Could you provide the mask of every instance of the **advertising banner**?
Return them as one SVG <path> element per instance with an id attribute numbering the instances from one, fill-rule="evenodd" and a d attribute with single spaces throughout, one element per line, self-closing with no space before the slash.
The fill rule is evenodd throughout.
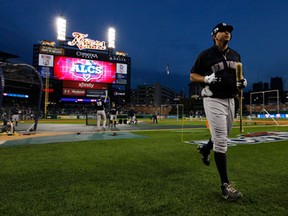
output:
<path id="1" fill-rule="evenodd" d="M 105 96 L 105 90 L 87 90 L 87 92 L 86 96 L 88 97 L 92 97 L 93 98 L 101 96 Z"/>
<path id="2" fill-rule="evenodd" d="M 63 81 L 63 87 L 69 88 L 84 89 L 104 89 L 104 90 L 108 89 L 108 85 L 107 84 L 97 83 L 84 82 L 70 81 Z"/>
<path id="3" fill-rule="evenodd" d="M 63 88 L 63 96 L 85 96 L 86 92 L 84 89 L 75 89 L 67 88 Z"/>
<path id="4" fill-rule="evenodd" d="M 63 48 L 59 48 L 48 46 L 40 46 L 39 49 L 39 53 L 47 54 L 56 55 L 64 55 L 65 52 Z"/>

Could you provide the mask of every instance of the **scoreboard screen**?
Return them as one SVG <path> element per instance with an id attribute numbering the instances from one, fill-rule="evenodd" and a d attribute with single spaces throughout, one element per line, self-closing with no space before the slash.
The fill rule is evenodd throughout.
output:
<path id="1" fill-rule="evenodd" d="M 61 80 L 81 81 L 88 82 L 111 83 L 116 83 L 116 77 L 117 67 L 123 74 L 123 68 L 116 63 L 103 61 L 84 59 L 68 57 L 60 56 L 55 56 L 54 63 L 54 79 Z"/>

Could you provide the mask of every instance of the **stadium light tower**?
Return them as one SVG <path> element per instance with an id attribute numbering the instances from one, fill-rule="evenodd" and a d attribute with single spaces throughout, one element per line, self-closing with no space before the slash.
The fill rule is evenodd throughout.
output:
<path id="1" fill-rule="evenodd" d="M 113 50 L 115 47 L 115 38 L 116 32 L 114 28 L 112 27 L 111 26 L 108 30 L 108 46 L 109 52 L 113 52 Z"/>
<path id="2" fill-rule="evenodd" d="M 57 35 L 57 40 L 60 41 L 65 41 L 66 39 L 66 19 L 65 19 L 61 16 L 56 19 Z"/>
<path id="3" fill-rule="evenodd" d="M 66 19 L 65 19 L 61 16 L 56 19 L 57 35 L 57 39 L 59 42 L 67 40 L 66 39 Z M 45 93 L 44 110 L 44 117 L 47 118 L 47 109 L 49 102 L 49 88 L 50 84 L 49 83 L 50 73 L 50 69 L 47 64 L 46 68 L 46 72 L 45 87 Z"/>

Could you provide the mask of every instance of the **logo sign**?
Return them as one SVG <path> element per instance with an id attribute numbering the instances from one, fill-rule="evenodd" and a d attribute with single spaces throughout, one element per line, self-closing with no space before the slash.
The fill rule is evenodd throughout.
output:
<path id="1" fill-rule="evenodd" d="M 85 96 L 86 93 L 84 89 L 75 89 L 63 88 L 63 95 L 66 96 Z"/>
<path id="2" fill-rule="evenodd" d="M 258 133 L 253 133 L 245 135 L 240 136 L 237 138 L 228 139 L 228 146 L 235 146 L 238 144 L 257 144 L 270 142 L 274 142 L 288 140 L 288 132 L 256 132 Z M 205 144 L 209 141 L 207 140 L 200 140 L 198 141 L 185 141 L 185 143 L 190 144 L 195 144 L 200 145 Z"/>
<path id="3" fill-rule="evenodd" d="M 119 92 L 115 91 L 114 94 L 114 96 L 125 96 L 125 92 Z"/>
<path id="4" fill-rule="evenodd" d="M 119 56 L 124 56 L 124 57 L 128 55 L 127 53 L 120 51 L 116 51 L 115 54 Z"/>
<path id="5" fill-rule="evenodd" d="M 47 54 L 56 55 L 64 55 L 64 50 L 63 48 L 59 48 L 48 46 L 40 46 L 39 49 L 39 53 Z"/>
<path id="6" fill-rule="evenodd" d="M 68 88 L 85 89 L 104 89 L 104 90 L 108 89 L 108 88 L 107 84 L 97 83 L 85 82 L 69 81 L 63 81 L 63 87 Z"/>
<path id="7" fill-rule="evenodd" d="M 64 57 L 55 56 L 54 67 L 54 79 L 64 80 L 81 81 L 88 82 L 111 83 L 115 83 L 116 77 L 116 65 L 115 63 L 93 60 Z"/>
<path id="8" fill-rule="evenodd" d="M 78 51 L 77 50 L 76 55 L 81 58 L 85 58 L 88 59 L 86 58 L 91 59 L 98 59 L 99 58 L 97 53 L 89 53 Z"/>
<path id="9" fill-rule="evenodd" d="M 93 75 L 95 76 L 95 80 L 96 79 L 102 78 L 100 77 L 103 76 L 103 67 L 99 64 L 96 61 L 94 65 L 94 63 L 90 61 L 86 61 L 88 62 L 79 62 L 73 63 L 71 68 L 70 73 L 74 76 L 79 77 L 78 74 L 79 76 L 84 78 L 84 81 L 90 81 L 91 77 L 91 75 Z"/>
<path id="10" fill-rule="evenodd" d="M 38 42 L 40 43 L 40 44 L 44 46 L 46 46 L 55 47 L 56 43 L 54 41 L 42 40 Z"/>
<path id="11" fill-rule="evenodd" d="M 77 32 L 73 32 L 72 35 L 74 38 L 73 40 L 68 42 L 69 47 L 70 46 L 72 46 L 76 45 L 80 50 L 85 49 L 106 50 L 106 48 L 105 41 L 103 41 L 94 40 L 87 38 L 88 36 L 88 34 L 85 34 Z"/>

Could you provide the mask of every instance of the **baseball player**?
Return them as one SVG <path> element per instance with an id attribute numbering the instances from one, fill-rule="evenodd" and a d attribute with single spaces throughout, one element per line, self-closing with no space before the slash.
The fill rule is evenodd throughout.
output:
<path id="1" fill-rule="evenodd" d="M 116 128 L 117 119 L 118 111 L 116 108 L 116 106 L 114 102 L 113 101 L 112 106 L 110 110 L 110 125 L 111 129 L 112 127 Z"/>
<path id="2" fill-rule="evenodd" d="M 234 201 L 243 195 L 233 187 L 228 178 L 227 171 L 227 163 L 226 159 L 227 145 L 227 139 L 233 123 L 235 112 L 234 98 L 235 98 L 239 90 L 247 86 L 246 78 L 236 82 L 236 63 L 241 61 L 240 55 L 235 50 L 231 49 L 228 45 L 232 37 L 233 26 L 223 23 L 218 23 L 213 29 L 211 34 L 214 42 L 213 46 L 201 52 L 197 58 L 195 63 L 190 72 L 190 81 L 202 83 L 203 87 L 201 94 L 203 100 L 204 108 L 209 125 L 211 137 L 211 140 L 205 145 L 198 147 L 199 153 L 201 154 L 203 162 L 207 165 L 211 164 L 209 158 L 210 151 L 213 147 L 215 161 L 221 181 L 222 197 L 229 201 Z"/>
<path id="3" fill-rule="evenodd" d="M 106 95 L 103 101 L 100 96 L 99 98 L 98 96 L 98 99 L 96 101 L 95 106 L 97 113 L 97 132 L 101 131 L 100 130 L 101 117 L 102 119 L 103 117 L 103 122 L 102 129 L 103 131 L 107 130 L 105 129 L 106 123 L 106 117 L 105 108 L 105 104 L 107 101 L 107 93 L 106 91 Z"/>
<path id="4" fill-rule="evenodd" d="M 15 126 L 18 126 L 19 117 L 20 109 L 19 105 L 17 104 L 16 103 L 15 107 L 12 108 L 12 120 L 11 118 L 12 122 L 15 122 Z"/>

